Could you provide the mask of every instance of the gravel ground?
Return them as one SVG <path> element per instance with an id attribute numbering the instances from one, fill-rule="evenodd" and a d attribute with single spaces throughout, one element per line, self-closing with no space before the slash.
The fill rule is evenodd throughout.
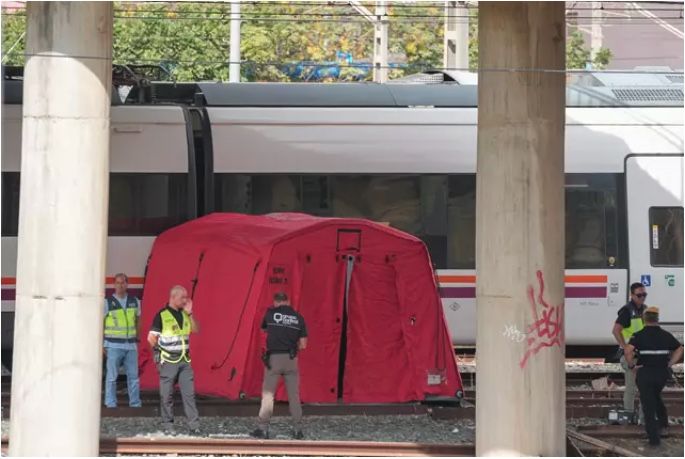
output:
<path id="1" fill-rule="evenodd" d="M 398 416 L 309 416 L 304 418 L 303 429 L 307 439 L 318 440 L 398 441 L 428 443 L 473 443 L 475 439 L 475 426 L 473 420 L 460 420 L 436 421 L 425 415 L 402 415 Z M 102 418 L 101 435 L 105 437 L 154 437 L 169 436 L 160 431 L 159 418 Z M 661 447 L 655 448 L 648 447 L 645 438 L 606 440 L 644 455 L 655 457 L 661 456 L 682 457 L 683 447 L 683 438 L 682 434 L 683 418 L 670 418 L 671 437 L 663 439 Z M 249 438 L 247 433 L 255 427 L 255 418 L 230 418 L 206 417 L 200 419 L 203 435 L 210 438 Z M 281 439 L 290 439 L 291 428 L 288 417 L 274 417 L 271 427 L 272 438 Z M 573 426 L 606 424 L 606 420 L 591 418 L 570 419 L 568 425 Z M 187 437 L 187 430 L 182 418 L 176 422 L 176 437 Z M 3 419 L 2 426 L 2 435 L 8 435 L 9 423 Z"/>
<path id="2" fill-rule="evenodd" d="M 662 438 L 662 444 L 658 447 L 650 447 L 647 442 L 646 435 L 635 438 L 626 439 L 622 438 L 602 438 L 602 440 L 615 445 L 623 447 L 644 456 L 651 457 L 682 457 L 684 445 L 683 436 L 683 418 L 669 417 L 669 430 L 670 436 L 667 438 Z M 568 420 L 568 426 L 606 425 L 606 420 L 594 418 L 577 418 Z M 583 446 L 582 441 L 578 445 Z M 591 431 L 586 434 L 592 435 Z"/>
<path id="3" fill-rule="evenodd" d="M 647 457 L 683 457 L 683 450 L 684 446 L 682 432 L 680 438 L 675 438 L 677 433 L 671 427 L 671 437 L 662 439 L 661 445 L 657 447 L 650 447 L 645 439 L 613 439 L 612 444 L 625 448 Z"/>
<path id="4" fill-rule="evenodd" d="M 452 420 L 442 421 L 434 420 L 427 415 L 403 415 L 399 416 L 308 416 L 303 419 L 303 429 L 306 439 L 315 440 L 343 440 L 436 443 L 471 443 L 475 441 L 475 426 L 473 420 Z M 166 435 L 160 431 L 160 418 L 102 418 L 101 435 L 105 437 L 157 437 Z M 230 418 L 206 417 L 201 419 L 201 427 L 204 436 L 219 438 L 249 438 L 248 433 L 256 427 L 256 418 Z M 291 426 L 288 417 L 274 417 L 270 429 L 272 438 L 290 439 Z M 176 428 L 176 436 L 187 436 L 187 429 L 182 419 L 177 419 Z M 2 421 L 2 435 L 8 434 L 9 423 Z"/>
<path id="5" fill-rule="evenodd" d="M 608 421 L 604 418 L 573 418 L 567 420 L 567 425 L 572 426 L 602 425 L 606 425 Z M 670 424 L 675 430 L 676 426 L 683 426 L 684 420 L 683 418 L 673 417 L 669 417 L 669 426 Z"/>

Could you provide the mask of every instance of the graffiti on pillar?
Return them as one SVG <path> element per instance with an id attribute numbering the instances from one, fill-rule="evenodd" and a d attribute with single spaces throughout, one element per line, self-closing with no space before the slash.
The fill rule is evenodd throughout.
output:
<path id="1" fill-rule="evenodd" d="M 504 329 L 503 336 L 513 341 L 518 342 L 523 342 L 526 338 L 526 334 L 521 331 L 514 325 L 505 325 Z"/>
<path id="2" fill-rule="evenodd" d="M 536 295 L 534 287 L 529 285 L 527 291 L 528 298 L 532 311 L 533 323 L 528 326 L 526 332 L 526 351 L 519 363 L 520 368 L 525 368 L 529 358 L 535 355 L 543 348 L 556 346 L 560 348 L 564 345 L 564 326 L 563 322 L 564 310 L 563 311 L 564 303 L 556 305 L 551 305 L 544 299 L 544 278 L 542 272 L 538 270 L 536 274 L 538 282 L 538 290 Z"/>

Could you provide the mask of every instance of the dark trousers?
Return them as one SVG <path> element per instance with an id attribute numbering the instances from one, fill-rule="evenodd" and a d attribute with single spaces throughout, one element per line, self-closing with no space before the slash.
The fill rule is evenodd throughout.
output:
<path id="1" fill-rule="evenodd" d="M 174 387 L 176 380 L 178 381 L 188 425 L 192 429 L 199 429 L 199 416 L 195 401 L 194 384 L 194 375 L 190 363 L 183 361 L 177 363 L 162 362 L 159 367 L 160 381 L 160 393 L 162 422 L 167 425 L 174 424 L 173 407 L 174 403 L 173 398 Z"/>
<path id="2" fill-rule="evenodd" d="M 668 370 L 665 368 L 655 368 L 643 367 L 638 370 L 636 381 L 640 396 L 640 401 L 643 409 L 645 425 L 650 444 L 658 444 L 660 441 L 660 429 L 668 427 L 668 420 L 666 408 L 661 397 L 661 393 L 666 383 L 668 376 Z"/>
<path id="3" fill-rule="evenodd" d="M 297 356 L 292 360 L 288 354 L 271 354 L 269 360 L 270 364 L 270 368 L 265 370 L 263 385 L 261 406 L 259 413 L 259 425 L 261 429 L 267 430 L 273 412 L 274 398 L 278 382 L 282 375 L 284 379 L 288 396 L 289 406 L 294 428 L 298 431 L 301 427 L 302 411 L 299 395 L 299 374 Z"/>

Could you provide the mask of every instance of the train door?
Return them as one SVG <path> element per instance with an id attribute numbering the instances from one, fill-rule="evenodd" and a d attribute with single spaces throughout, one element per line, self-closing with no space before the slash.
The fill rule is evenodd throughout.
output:
<path id="1" fill-rule="evenodd" d="M 213 152 L 211 128 L 207 112 L 205 108 L 196 108 L 192 107 L 189 109 L 190 123 L 194 148 L 194 169 L 196 178 L 197 200 L 197 216 L 205 215 L 214 211 L 213 161 Z"/>
<path id="2" fill-rule="evenodd" d="M 683 316 L 683 155 L 664 156 L 630 156 L 626 162 L 627 202 L 629 253 L 629 274 L 630 282 L 641 282 L 646 285 L 648 294 L 647 304 L 660 307 L 660 318 L 664 327 L 678 333 L 677 337 L 682 340 Z"/>

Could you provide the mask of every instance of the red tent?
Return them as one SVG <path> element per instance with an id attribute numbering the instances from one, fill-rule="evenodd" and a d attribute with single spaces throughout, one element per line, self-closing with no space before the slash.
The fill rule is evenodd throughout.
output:
<path id="1" fill-rule="evenodd" d="M 260 329 L 261 320 L 276 291 L 286 291 L 294 308 L 304 316 L 309 333 L 308 348 L 300 354 L 300 391 L 303 402 L 336 402 L 340 395 L 345 402 L 402 402 L 425 399 L 427 395 L 454 396 L 461 384 L 427 249 L 421 240 L 397 230 L 362 219 L 319 218 L 301 214 L 275 214 L 256 216 L 228 213 L 215 213 L 170 229 L 159 236 L 154 243 L 147 273 L 143 300 L 142 329 L 146 335 L 154 315 L 167 301 L 170 288 L 176 284 L 184 285 L 194 297 L 194 314 L 201 326 L 200 332 L 191 337 L 191 354 L 197 393 L 235 399 L 241 396 L 260 397 L 264 367 L 260 357 L 266 339 Z M 146 389 L 158 388 L 158 376 L 147 345 L 141 347 L 141 386 Z M 285 399 L 282 387 L 277 396 Z"/>

